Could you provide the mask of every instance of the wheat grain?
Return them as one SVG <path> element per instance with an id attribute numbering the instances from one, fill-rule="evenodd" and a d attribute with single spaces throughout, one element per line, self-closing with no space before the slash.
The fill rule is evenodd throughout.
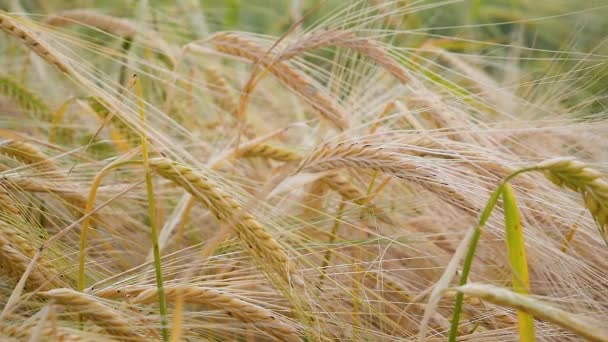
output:
<path id="1" fill-rule="evenodd" d="M 255 218 L 248 213 L 229 195 L 212 182 L 202 172 L 197 172 L 185 165 L 176 163 L 166 158 L 150 159 L 150 167 L 163 177 L 168 179 L 183 187 L 212 211 L 219 220 L 229 222 L 234 225 L 237 235 L 254 255 L 264 261 L 263 266 L 269 266 L 282 277 L 287 280 L 295 270 L 282 246 L 271 236 Z"/>
<path id="2" fill-rule="evenodd" d="M 65 288 L 58 288 L 39 294 L 53 300 L 57 303 L 66 307 L 70 310 L 83 316 L 92 321 L 97 325 L 103 328 L 110 334 L 117 338 L 133 341 L 147 341 L 145 337 L 133 329 L 133 327 L 125 317 L 117 310 L 111 308 L 101 302 L 92 296 L 69 289 Z"/>
<path id="3" fill-rule="evenodd" d="M 22 24 L 16 20 L 0 12 L 0 29 L 8 34 L 17 38 L 32 51 L 50 64 L 55 66 L 62 72 L 66 74 L 71 74 L 71 69 L 67 62 L 64 61 L 61 55 L 47 44 L 36 34 L 28 29 Z"/>

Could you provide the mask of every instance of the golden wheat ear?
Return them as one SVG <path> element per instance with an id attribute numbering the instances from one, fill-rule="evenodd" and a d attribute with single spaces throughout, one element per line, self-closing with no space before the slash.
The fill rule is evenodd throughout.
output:
<path id="1" fill-rule="evenodd" d="M 173 162 L 165 158 L 150 159 L 150 167 L 161 176 L 181 186 L 208 207 L 219 220 L 234 224 L 237 235 L 252 253 L 263 262 L 263 266 L 271 268 L 284 279 L 289 281 L 296 268 L 290 260 L 284 248 L 265 230 L 263 226 L 231 197 L 202 173 L 196 171 L 185 165 Z"/>
<path id="2" fill-rule="evenodd" d="M 25 25 L 3 13 L 0 13 L 0 30 L 18 39 L 33 52 L 65 74 L 71 74 L 71 68 L 65 59 L 55 50 L 51 47 L 36 34 L 28 29 Z"/>
<path id="3" fill-rule="evenodd" d="M 77 313 L 90 320 L 116 338 L 132 341 L 147 341 L 148 339 L 143 335 L 134 330 L 133 326 L 121 312 L 106 305 L 91 295 L 84 294 L 70 289 L 63 288 L 59 288 L 44 292 L 39 294 L 52 300 L 56 303 L 64 306 L 71 311 Z"/>

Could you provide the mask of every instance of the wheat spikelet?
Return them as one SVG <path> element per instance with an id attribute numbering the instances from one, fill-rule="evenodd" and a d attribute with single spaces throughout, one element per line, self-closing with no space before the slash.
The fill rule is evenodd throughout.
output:
<path id="1" fill-rule="evenodd" d="M 294 151 L 284 148 L 272 145 L 265 143 L 260 143 L 244 149 L 239 150 L 239 154 L 243 157 L 248 158 L 256 157 L 260 157 L 280 161 L 289 162 L 301 160 L 301 156 Z"/>
<path id="2" fill-rule="evenodd" d="M 228 84 L 225 79 L 216 68 L 209 67 L 205 67 L 204 70 L 206 76 L 206 80 L 211 91 L 213 97 L 213 101 L 222 109 L 231 114 L 229 115 L 235 116 L 238 108 L 238 104 L 234 100 L 232 96 L 232 92 Z"/>
<path id="3" fill-rule="evenodd" d="M 27 112 L 35 115 L 39 120 L 48 121 L 50 114 L 50 110 L 47 104 L 34 93 L 21 85 L 16 81 L 8 77 L 0 76 L 0 94 L 10 98 L 18 104 L 21 108 Z"/>
<path id="4" fill-rule="evenodd" d="M 266 58 L 266 51 L 261 47 L 249 40 L 233 33 L 217 33 L 208 40 L 217 51 L 230 55 L 244 58 L 252 62 L 258 62 L 288 87 L 303 98 L 325 118 L 329 121 L 337 128 L 343 131 L 347 126 L 345 112 L 333 99 L 325 95 L 315 87 L 313 80 L 306 75 L 297 70 L 285 62 L 281 61 L 274 62 L 271 58 Z"/>
<path id="5" fill-rule="evenodd" d="M 92 321 L 97 325 L 103 328 L 110 334 L 117 338 L 132 341 L 148 341 L 145 337 L 134 331 L 133 327 L 128 321 L 120 312 L 105 305 L 92 296 L 69 289 L 65 288 L 58 288 L 40 294 L 53 300 L 57 303 L 66 307 L 71 311 L 75 312 Z"/>
<path id="6" fill-rule="evenodd" d="M 22 141 L 10 140 L 0 144 L 0 152 L 16 159 L 25 164 L 31 165 L 40 171 L 53 171 L 58 170 L 54 163 L 54 162 L 36 148 L 30 144 Z"/>
<path id="7" fill-rule="evenodd" d="M 99 13 L 91 10 L 81 9 L 74 9 L 61 12 L 57 14 L 49 16 L 43 20 L 43 23 L 55 27 L 64 27 L 69 25 L 78 23 L 78 24 L 91 26 L 118 36 L 129 38 L 134 37 L 137 32 L 137 27 L 131 22 L 127 20 Z"/>
<path id="8" fill-rule="evenodd" d="M 174 301 L 181 296 L 185 303 L 202 304 L 206 305 L 212 308 L 226 311 L 228 315 L 236 318 L 244 322 L 253 323 L 262 328 L 282 341 L 300 341 L 296 329 L 280 320 L 275 314 L 269 310 L 257 305 L 249 303 L 227 292 L 211 288 L 182 285 L 165 287 L 165 293 L 167 300 Z M 130 297 L 133 303 L 151 304 L 157 302 L 157 289 L 150 287 L 142 287 L 135 286 L 118 289 L 99 290 L 94 292 L 96 296 L 107 298 L 118 298 L 126 296 Z"/>
<path id="9" fill-rule="evenodd" d="M 566 187 L 581 194 L 587 207 L 597 224 L 602 237 L 608 244 L 608 183 L 601 179 L 603 174 L 591 168 L 585 163 L 569 158 L 557 158 L 547 160 L 536 165 L 536 169 L 541 170 L 550 181 L 561 187 Z"/>
<path id="10" fill-rule="evenodd" d="M 183 187 L 212 211 L 217 218 L 222 221 L 227 221 L 234 225 L 238 236 L 255 256 L 264 262 L 262 266 L 268 266 L 288 281 L 290 275 L 295 269 L 289 260 L 287 254 L 283 248 L 263 227 L 255 218 L 248 213 L 230 196 L 215 185 L 203 174 L 185 165 L 179 164 L 165 158 L 150 159 L 150 167 L 163 177 L 168 179 Z"/>
<path id="11" fill-rule="evenodd" d="M 17 38 L 32 51 L 50 64 L 56 66 L 62 73 L 71 74 L 71 69 L 67 63 L 62 60 L 61 55 L 44 42 L 38 35 L 32 32 L 20 23 L 12 18 L 0 12 L 0 29 L 8 34 Z"/>

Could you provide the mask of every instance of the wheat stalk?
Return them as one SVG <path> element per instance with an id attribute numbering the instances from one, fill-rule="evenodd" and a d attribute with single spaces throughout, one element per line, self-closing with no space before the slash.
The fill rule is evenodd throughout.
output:
<path id="1" fill-rule="evenodd" d="M 44 42 L 38 35 L 31 31 L 18 21 L 0 12 L 0 29 L 8 34 L 17 38 L 32 51 L 41 57 L 41 58 L 57 68 L 62 72 L 66 74 L 72 74 L 71 69 L 67 62 L 65 62 L 60 54 Z"/>
<path id="2" fill-rule="evenodd" d="M 268 266 L 285 279 L 289 281 L 289 276 L 296 270 L 290 261 L 286 252 L 283 248 L 263 227 L 258 221 L 245 210 L 229 195 L 223 191 L 205 176 L 202 172 L 198 172 L 185 165 L 176 163 L 166 158 L 156 158 L 149 161 L 150 167 L 164 178 L 168 179 L 181 186 L 208 207 L 220 221 L 227 221 L 234 225 L 237 235 L 254 255 L 263 261 L 263 266 Z"/>
<path id="3" fill-rule="evenodd" d="M 71 311 L 75 312 L 92 321 L 113 336 L 119 339 L 134 341 L 148 341 L 145 337 L 134 330 L 132 325 L 128 321 L 119 311 L 109 307 L 98 300 L 95 297 L 65 288 L 58 288 L 39 294 L 53 300 L 58 304 L 65 306 Z"/>
<path id="4" fill-rule="evenodd" d="M 249 40 L 234 33 L 218 33 L 207 39 L 217 51 L 230 55 L 244 58 L 254 63 L 258 63 L 280 80 L 288 87 L 304 99 L 326 119 L 332 123 L 337 128 L 342 130 L 347 127 L 345 111 L 331 98 L 323 93 L 315 86 L 315 82 L 306 75 L 297 70 L 286 62 L 273 60 L 265 57 L 267 52 L 261 47 Z"/>
<path id="5" fill-rule="evenodd" d="M 461 286 L 455 287 L 451 289 L 467 295 L 477 297 L 494 304 L 510 307 L 528 313 L 537 318 L 549 321 L 574 332 L 591 341 L 605 342 L 608 341 L 608 330 L 602 327 L 601 322 L 595 322 L 580 318 L 571 313 L 567 312 L 528 296 L 511 291 L 507 289 L 487 284 L 481 284 L 472 283 Z"/>

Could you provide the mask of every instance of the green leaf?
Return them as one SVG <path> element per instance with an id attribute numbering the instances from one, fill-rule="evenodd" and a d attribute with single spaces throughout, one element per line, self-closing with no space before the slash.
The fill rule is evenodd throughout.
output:
<path id="1" fill-rule="evenodd" d="M 529 275 L 526 256 L 523 229 L 521 222 L 519 210 L 511 185 L 505 182 L 502 193 L 504 209 L 506 235 L 506 239 L 509 261 L 513 274 L 513 288 L 515 292 L 523 294 L 529 294 Z M 535 336 L 534 321 L 532 316 L 522 311 L 517 310 L 518 320 L 518 328 L 520 337 L 520 341 L 535 341 Z"/>

